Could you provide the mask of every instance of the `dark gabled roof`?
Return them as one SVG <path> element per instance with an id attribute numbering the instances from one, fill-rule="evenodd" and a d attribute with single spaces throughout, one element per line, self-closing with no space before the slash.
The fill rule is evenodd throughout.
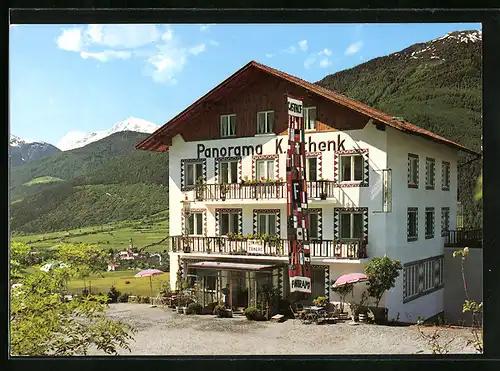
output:
<path id="1" fill-rule="evenodd" d="M 480 156 L 480 154 L 461 145 L 422 128 L 378 110 L 360 102 L 283 72 L 253 61 L 251 61 L 243 67 L 210 91 L 142 141 L 136 145 L 136 149 L 156 151 L 168 151 L 168 147 L 162 139 L 175 137 L 182 126 L 186 125 L 191 121 L 186 119 L 192 115 L 197 115 L 204 106 L 205 103 L 214 101 L 220 99 L 239 83 L 244 80 L 244 76 L 254 70 L 258 70 L 264 72 L 292 83 L 328 100 L 347 107 L 371 118 L 378 122 L 406 133 L 416 135 L 442 143 L 458 150 L 461 150 L 473 155 Z"/>

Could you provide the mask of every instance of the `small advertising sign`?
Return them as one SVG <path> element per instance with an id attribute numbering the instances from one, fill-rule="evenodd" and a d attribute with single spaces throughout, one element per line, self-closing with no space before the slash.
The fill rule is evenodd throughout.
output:
<path id="1" fill-rule="evenodd" d="M 295 99 L 290 97 L 287 97 L 288 107 L 288 115 L 291 116 L 299 117 L 303 118 L 303 102 L 300 100 Z"/>
<path id="2" fill-rule="evenodd" d="M 293 276 L 295 277 L 290 277 L 290 291 L 293 292 L 303 292 L 309 294 L 311 294 L 311 280 L 309 277 L 299 276 Z"/>
<path id="3" fill-rule="evenodd" d="M 264 242 L 261 240 L 248 240 L 247 243 L 247 253 L 258 254 L 264 254 Z"/>

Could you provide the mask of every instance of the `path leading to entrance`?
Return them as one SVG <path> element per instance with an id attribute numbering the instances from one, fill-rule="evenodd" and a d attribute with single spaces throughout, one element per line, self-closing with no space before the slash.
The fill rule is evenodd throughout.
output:
<path id="1" fill-rule="evenodd" d="M 334 354 L 410 354 L 420 351 L 430 353 L 428 345 L 420 336 L 415 326 L 403 327 L 364 325 L 353 326 L 346 323 L 327 325 L 304 325 L 295 320 L 289 320 L 283 323 L 259 322 L 248 321 L 243 316 L 230 319 L 218 319 L 211 315 L 201 316 L 189 316 L 176 314 L 171 309 L 151 308 L 147 305 L 135 304 L 111 304 L 109 311 L 109 317 L 127 322 L 134 326 L 138 331 L 131 345 L 132 352 L 120 351 L 120 355 L 278 355 L 311 354 L 323 355 Z M 441 345 L 454 338 L 450 345 L 451 353 L 474 353 L 473 349 L 465 346 L 469 333 L 467 329 L 453 329 L 445 328 L 440 331 L 440 339 Z M 92 355 L 101 354 L 96 352 Z"/>

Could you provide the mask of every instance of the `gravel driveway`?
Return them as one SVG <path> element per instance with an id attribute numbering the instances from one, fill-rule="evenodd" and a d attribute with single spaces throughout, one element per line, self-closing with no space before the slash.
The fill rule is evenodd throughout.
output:
<path id="1" fill-rule="evenodd" d="M 230 319 L 219 319 L 212 315 L 179 315 L 170 309 L 150 308 L 146 304 L 111 304 L 107 315 L 114 319 L 119 319 L 132 325 L 138 330 L 134 341 L 130 343 L 131 352 L 124 350 L 118 351 L 122 355 L 268 355 L 292 354 L 296 355 L 315 354 L 321 355 L 334 354 L 410 354 L 420 351 L 431 353 L 429 345 L 421 336 L 415 326 L 382 326 L 365 324 L 353 325 L 346 323 L 319 325 L 305 325 L 296 320 L 288 320 L 282 323 L 260 322 L 249 321 L 243 316 Z M 450 353 L 474 353 L 474 349 L 465 345 L 470 336 L 469 329 L 441 328 L 439 341 L 441 345 L 453 339 L 448 348 Z M 435 328 L 424 328 L 424 332 L 433 333 Z M 94 355 L 102 354 L 95 351 Z"/>

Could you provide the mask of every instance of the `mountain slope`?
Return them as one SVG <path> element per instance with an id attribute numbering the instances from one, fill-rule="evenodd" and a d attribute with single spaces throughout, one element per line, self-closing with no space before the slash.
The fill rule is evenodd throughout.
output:
<path id="1" fill-rule="evenodd" d="M 139 118 L 131 117 L 123 121 L 116 123 L 111 129 L 103 131 L 98 131 L 89 133 L 78 131 L 72 131 L 65 136 L 57 143 L 57 147 L 64 151 L 83 147 L 91 143 L 98 141 L 118 132 L 130 131 L 149 134 L 154 132 L 159 126 L 151 122 Z"/>
<path id="2" fill-rule="evenodd" d="M 55 154 L 61 152 L 58 148 L 48 143 L 39 141 L 35 141 L 21 138 L 11 134 L 10 139 L 9 153 L 10 155 L 11 166 L 17 166 L 36 161 L 43 157 L 50 156 Z"/>
<path id="3" fill-rule="evenodd" d="M 482 110 L 481 50 L 482 46 L 480 31 L 460 31 L 451 33 L 432 41 L 413 45 L 399 52 L 371 60 L 355 67 L 325 77 L 316 84 L 360 101 L 395 116 L 399 116 L 418 126 L 436 133 L 479 152 L 481 148 Z M 459 175 L 459 198 L 464 208 L 465 225 L 479 227 L 482 223 L 482 205 L 476 202 L 473 197 L 476 181 L 481 169 L 481 161 L 476 161 L 460 168 Z M 459 163 L 466 163 L 470 158 L 461 153 Z"/>

